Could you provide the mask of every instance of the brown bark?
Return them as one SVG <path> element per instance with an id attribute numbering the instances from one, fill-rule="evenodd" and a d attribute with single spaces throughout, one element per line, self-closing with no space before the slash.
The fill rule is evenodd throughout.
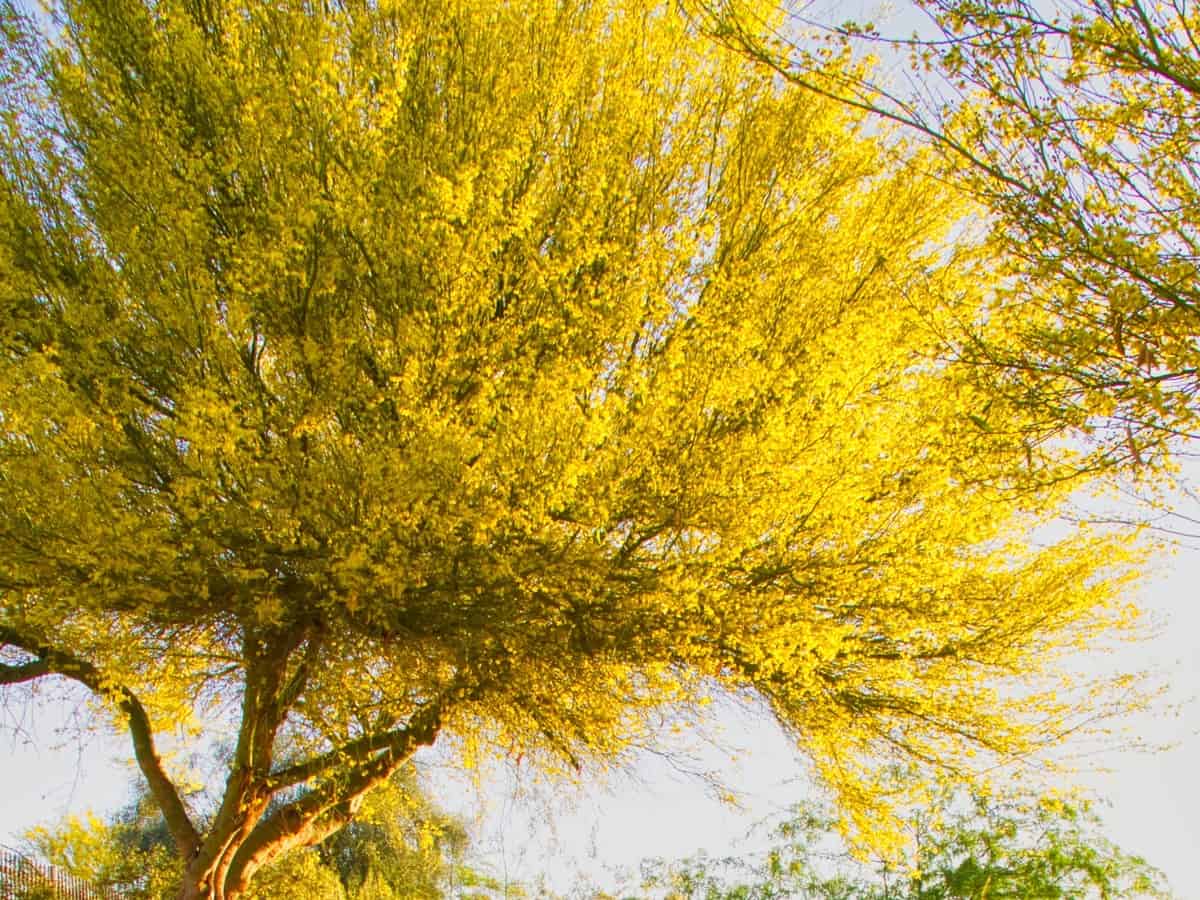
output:
<path id="1" fill-rule="evenodd" d="M 235 900 L 245 891 L 257 871 L 292 850 L 317 844 L 350 822 L 364 794 L 394 773 L 419 748 L 433 743 L 441 728 L 442 704 L 436 701 L 419 710 L 405 726 L 393 732 L 395 739 L 391 747 L 365 760 L 345 777 L 313 791 L 261 818 L 269 795 L 260 791 L 261 799 L 241 772 L 230 775 L 240 783 L 227 789 L 226 799 L 236 795 L 251 798 L 250 806 L 218 828 L 216 823 L 204 840 L 205 852 L 189 861 L 178 900 Z"/>
<path id="2" fill-rule="evenodd" d="M 414 712 L 403 724 L 394 724 L 388 731 L 347 742 L 334 750 L 273 774 L 264 774 L 252 764 L 270 754 L 270 748 L 255 731 L 256 723 L 274 735 L 273 720 L 278 711 L 261 711 L 262 688 L 281 684 L 278 673 L 247 687 L 238 749 L 220 810 L 196 857 L 189 862 L 180 900 L 234 900 L 243 893 L 257 871 L 292 850 L 318 843 L 349 823 L 365 793 L 389 777 L 421 747 L 435 742 L 447 710 L 462 698 L 477 693 L 458 682 Z M 323 783 L 264 817 L 272 793 L 306 779 L 324 777 Z M 280 690 L 289 692 L 295 684 L 288 682 Z"/>

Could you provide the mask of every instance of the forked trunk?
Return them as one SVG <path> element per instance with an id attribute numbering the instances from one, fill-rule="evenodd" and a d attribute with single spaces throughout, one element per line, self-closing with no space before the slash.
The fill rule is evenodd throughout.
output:
<path id="1" fill-rule="evenodd" d="M 178 896 L 178 900 L 231 900 L 243 892 L 236 888 L 231 893 L 226 883 L 225 873 L 215 864 L 203 865 L 200 860 L 195 860 L 185 868 L 183 879 Z"/>
<path id="2" fill-rule="evenodd" d="M 183 882 L 178 895 L 179 900 L 230 900 L 237 894 L 231 895 L 223 890 L 222 886 L 214 884 L 213 872 L 200 873 L 198 877 L 190 871 L 185 873 Z"/>
<path id="3" fill-rule="evenodd" d="M 177 900 L 235 900 L 244 893 L 249 883 L 249 872 L 243 872 L 240 877 L 231 877 L 230 865 L 218 862 L 205 865 L 197 858 L 185 870 Z M 230 850 L 227 859 L 234 855 Z"/>

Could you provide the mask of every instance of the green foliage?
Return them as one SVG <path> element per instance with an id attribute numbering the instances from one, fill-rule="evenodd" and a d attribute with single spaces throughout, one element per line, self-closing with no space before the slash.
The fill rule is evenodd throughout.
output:
<path id="1" fill-rule="evenodd" d="M 911 813 L 905 821 L 910 841 L 902 859 L 856 859 L 844 850 L 836 834 L 836 818 L 826 807 L 803 804 L 776 832 L 777 843 L 761 863 L 735 858 L 715 860 L 702 856 L 680 861 L 650 861 L 643 866 L 643 887 L 651 896 L 682 900 L 774 900 L 784 898 L 811 900 L 984 900 L 988 898 L 1020 898 L 1024 900 L 1072 900 L 1169 897 L 1163 875 L 1140 858 L 1124 853 L 1101 834 L 1099 819 L 1088 802 L 1051 799 L 962 797 L 944 793 L 935 805 Z"/>
<path id="2" fill-rule="evenodd" d="M 322 862 L 346 888 L 350 900 L 364 900 L 392 898 L 434 899 L 449 895 L 465 882 L 478 877 L 466 863 L 469 837 L 463 822 L 440 811 L 415 782 L 411 767 L 407 767 L 370 795 L 354 821 L 322 843 L 318 849 Z"/>
<path id="3" fill-rule="evenodd" d="M 253 900 L 366 900 L 361 892 L 348 893 L 338 877 L 338 873 L 323 864 L 317 852 L 310 850 L 300 850 L 287 855 L 273 865 L 267 867 L 260 873 L 244 896 Z M 385 897 L 395 897 L 399 894 L 377 895 L 381 900 Z"/>
<path id="4" fill-rule="evenodd" d="M 356 821 L 318 846 L 290 853 L 263 869 L 244 896 L 262 900 L 401 900 L 459 895 L 461 886 L 474 883 L 486 889 L 488 880 L 465 863 L 469 840 L 463 823 L 439 811 L 422 791 L 410 767 L 404 767 L 374 793 Z M 160 812 L 144 788 L 137 790 L 133 801 L 107 821 L 91 816 L 85 821 L 72 818 L 55 827 L 34 829 L 27 838 L 34 852 L 47 862 L 96 887 L 108 889 L 129 900 L 168 900 L 178 895 L 184 872 Z"/>
<path id="5" fill-rule="evenodd" d="M 53 828 L 39 827 L 26 837 L 37 854 L 51 864 L 95 887 L 113 890 L 130 900 L 156 900 L 177 895 L 181 878 L 181 866 L 161 818 L 151 799 L 142 791 L 107 822 L 92 815 L 83 820 L 73 817 Z"/>

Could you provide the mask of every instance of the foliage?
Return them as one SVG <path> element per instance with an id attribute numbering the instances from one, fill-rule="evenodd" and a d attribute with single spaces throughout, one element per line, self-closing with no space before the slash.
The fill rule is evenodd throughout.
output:
<path id="1" fill-rule="evenodd" d="M 412 767 L 406 767 L 384 785 L 370 794 L 353 822 L 318 846 L 321 861 L 346 888 L 349 900 L 403 900 L 433 900 L 445 896 L 468 896 L 463 886 L 488 884 L 486 877 L 466 863 L 470 839 L 463 822 L 439 810 L 412 777 Z"/>
<path id="2" fill-rule="evenodd" d="M 142 791 L 108 822 L 90 814 L 84 820 L 73 816 L 54 828 L 38 827 L 26 837 L 39 857 L 87 883 L 102 889 L 110 889 L 131 900 L 155 900 L 177 894 L 182 865 L 170 844 L 169 835 L 151 799 Z"/>
<path id="3" fill-rule="evenodd" d="M 644 2 L 239 2 L 235 0 L 63 0 L 51 39 L 7 7 L 0 88 L 0 684 L 20 686 L 58 675 L 86 685 L 123 728 L 184 864 L 182 897 L 236 898 L 260 869 L 345 827 L 371 789 L 443 734 L 470 755 L 489 751 L 568 770 L 613 760 L 646 735 L 651 710 L 702 703 L 712 690 L 737 691 L 767 704 L 841 800 L 846 826 L 882 847 L 893 836 L 878 763 L 897 757 L 962 778 L 998 759 L 1026 759 L 1126 696 L 1061 681 L 1055 659 L 1133 617 L 1119 597 L 1131 573 L 1125 544 L 1082 532 L 1055 543 L 1033 540 L 1069 491 L 1085 486 L 1075 455 L 1030 405 L 983 391 L 969 368 L 945 362 L 946 348 L 1013 323 L 989 307 L 991 258 L 962 235 L 972 207 L 872 133 L 852 110 L 814 98 L 711 41 L 676 7 Z M 212 816 L 189 809 L 159 745 L 189 729 L 231 730 L 235 749 Z"/>
<path id="4" fill-rule="evenodd" d="M 813 900 L 974 900 L 1011 897 L 1027 900 L 1083 900 L 1090 898 L 1169 898 L 1163 875 L 1140 858 L 1125 853 L 1100 834 L 1100 820 L 1087 801 L 1019 797 L 966 799 L 946 792 L 934 804 L 906 817 L 910 841 L 905 859 L 858 861 L 837 846 L 833 815 L 819 804 L 802 804 L 776 834 L 777 844 L 759 865 L 741 859 L 715 860 L 702 856 L 678 862 L 648 861 L 643 867 L 643 888 L 673 900 L 773 900 L 780 897 Z"/>
<path id="5" fill-rule="evenodd" d="M 263 869 L 243 896 L 257 900 L 360 900 L 360 893 L 348 894 L 335 871 L 322 863 L 317 854 L 311 850 L 301 850 L 287 855 Z M 379 894 L 380 900 L 401 895 L 394 894 Z"/>
<path id="6" fill-rule="evenodd" d="M 262 871 L 244 896 L 266 900 L 393 900 L 469 895 L 459 889 L 464 885 L 488 886 L 488 879 L 465 864 L 468 836 L 462 823 L 437 809 L 423 792 L 410 766 L 405 766 L 374 792 L 354 822 L 314 849 L 286 855 Z M 107 822 L 91 815 L 85 822 L 73 817 L 53 828 L 40 827 L 29 833 L 28 841 L 39 857 L 89 884 L 109 889 L 130 900 L 157 900 L 177 896 L 184 863 L 176 856 L 164 820 L 144 787 L 137 788 L 134 799 Z"/>
<path id="7" fill-rule="evenodd" d="M 170 838 L 150 799 L 138 797 L 139 812 L 148 811 L 150 818 L 129 819 L 132 807 L 121 811 L 110 823 L 90 814 L 85 821 L 74 817 L 53 828 L 41 827 L 30 833 L 29 839 L 39 855 L 54 865 L 91 885 L 118 891 L 120 896 L 136 900 L 164 900 L 178 896 L 183 875 L 183 864 L 170 842 Z M 266 900 L 281 898 L 285 900 L 345 900 L 346 896 L 336 872 L 322 865 L 314 850 L 290 854 L 264 870 L 244 896 Z"/>
<path id="8" fill-rule="evenodd" d="M 1004 258 L 1002 308 L 1012 324 L 995 340 L 979 336 L 961 349 L 999 389 L 1011 392 L 1075 429 L 1099 439 L 1097 461 L 1153 462 L 1169 437 L 1198 434 L 1200 380 L 1198 264 L 1200 191 L 1195 121 L 1200 109 L 1200 65 L 1195 43 L 1200 13 L 1186 3 L 1133 0 L 1059 0 L 1043 4 L 1019 0 L 917 0 L 912 6 L 928 15 L 925 30 L 891 36 L 871 22 L 837 22 L 816 40 L 811 27 L 793 30 L 794 42 L 755 39 L 755 11 L 732 0 L 702 5 L 713 33 L 807 89 L 904 124 L 942 154 L 945 173 L 986 205 L 993 217 L 992 239 Z M 937 87 L 906 93 L 862 73 L 824 75 L 829 54 L 883 51 L 898 56 L 911 53 L 910 84 Z M 1033 308 L 1049 314 L 1029 317 Z"/>
<path id="9" fill-rule="evenodd" d="M 1050 325 L 1019 332 L 1017 343 L 992 349 L 993 356 L 1032 389 L 1046 392 L 1051 377 L 1069 373 L 1068 392 L 1047 393 L 1048 401 L 1068 409 L 1102 409 L 1124 425 L 1128 451 L 1138 456 L 1141 441 L 1178 433 L 1196 434 L 1200 380 L 1200 296 L 1197 292 L 1200 192 L 1194 122 L 1200 109 L 1200 74 L 1193 39 L 1200 17 L 1187 5 L 1144 3 L 1139 0 L 1087 0 L 1039 9 L 1025 2 L 975 4 L 939 3 L 930 6 L 952 44 L 926 57 L 971 99 L 946 123 L 957 144 L 970 148 L 981 163 L 966 166 L 967 182 L 998 214 L 995 238 L 1018 257 L 1007 299 L 1012 316 L 1032 301 L 1048 305 L 1055 315 Z"/>
<path id="10" fill-rule="evenodd" d="M 15 891 L 14 900 L 59 900 L 59 892 L 50 884 L 43 883 L 19 888 Z"/>

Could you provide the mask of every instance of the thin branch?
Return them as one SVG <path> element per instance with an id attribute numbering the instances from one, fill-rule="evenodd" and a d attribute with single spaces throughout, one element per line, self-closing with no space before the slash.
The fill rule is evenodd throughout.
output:
<path id="1" fill-rule="evenodd" d="M 52 673 L 49 663 L 43 658 L 25 663 L 13 665 L 0 665 L 0 684 L 6 685 L 23 683 Z"/>

